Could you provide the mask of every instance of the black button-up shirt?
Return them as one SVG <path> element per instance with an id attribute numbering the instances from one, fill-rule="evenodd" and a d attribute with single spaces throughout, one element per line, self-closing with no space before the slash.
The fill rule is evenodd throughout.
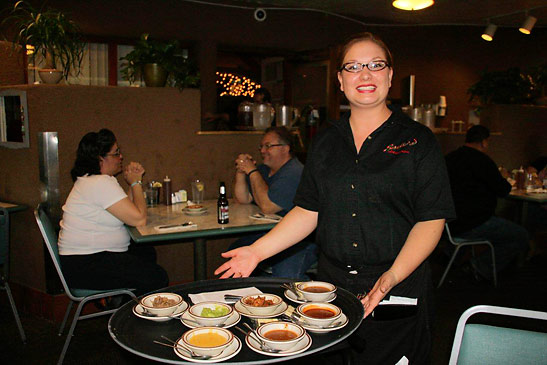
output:
<path id="1" fill-rule="evenodd" d="M 317 242 L 320 246 L 322 254 L 346 265 L 356 268 L 372 265 L 385 265 L 393 262 L 404 244 L 411 229 L 417 222 L 444 218 L 450 219 L 455 217 L 451 194 L 444 159 L 434 135 L 428 128 L 411 120 L 399 110 L 394 110 L 389 119 L 365 140 L 358 154 L 356 150 L 350 125 L 348 113 L 332 126 L 314 138 L 294 203 L 302 208 L 318 212 Z"/>

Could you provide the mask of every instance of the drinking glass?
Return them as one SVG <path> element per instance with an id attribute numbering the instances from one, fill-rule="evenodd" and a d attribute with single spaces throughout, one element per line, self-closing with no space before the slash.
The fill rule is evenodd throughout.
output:
<path id="1" fill-rule="evenodd" d="M 146 186 L 144 193 L 147 206 L 153 206 L 158 205 L 159 201 L 159 187 L 155 187 L 151 186 L 154 184 L 150 183 Z"/>
<path id="2" fill-rule="evenodd" d="M 204 198 L 204 184 L 201 180 L 197 179 L 193 181 L 192 181 L 191 185 L 192 189 L 192 201 L 197 204 L 199 204 L 203 202 Z"/>

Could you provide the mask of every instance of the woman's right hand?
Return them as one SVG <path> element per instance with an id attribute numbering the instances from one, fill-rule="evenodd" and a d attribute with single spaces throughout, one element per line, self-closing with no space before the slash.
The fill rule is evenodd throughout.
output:
<path id="1" fill-rule="evenodd" d="M 260 261 L 260 259 L 251 246 L 245 246 L 222 253 L 221 256 L 225 258 L 229 258 L 231 259 L 215 270 L 214 274 L 217 275 L 223 273 L 220 279 L 234 277 L 232 278 L 249 277 Z"/>

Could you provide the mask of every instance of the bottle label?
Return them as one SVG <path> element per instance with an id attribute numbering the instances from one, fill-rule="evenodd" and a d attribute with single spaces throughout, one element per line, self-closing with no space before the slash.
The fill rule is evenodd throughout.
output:
<path id="1" fill-rule="evenodd" d="M 220 206 L 219 209 L 219 220 L 223 221 L 227 221 L 229 218 L 229 206 L 225 205 L 227 206 Z"/>

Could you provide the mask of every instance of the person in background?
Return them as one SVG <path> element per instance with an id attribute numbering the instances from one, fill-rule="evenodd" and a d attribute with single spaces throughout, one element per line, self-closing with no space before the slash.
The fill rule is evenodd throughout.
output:
<path id="1" fill-rule="evenodd" d="M 266 130 L 259 149 L 264 163 L 257 166 L 251 154 L 240 154 L 235 161 L 236 171 L 234 189 L 234 197 L 239 203 L 246 204 L 255 203 L 265 214 L 276 214 L 283 216 L 294 206 L 293 201 L 300 179 L 303 168 L 302 163 L 292 155 L 293 146 L 290 131 L 284 127 L 271 127 Z M 310 279 L 305 273 L 317 259 L 315 251 L 317 246 L 308 238 L 286 251 L 275 256 L 267 262 L 272 268 L 272 276 L 277 277 L 285 277 L 306 280 Z M 243 237 L 232 244 L 229 249 L 250 245 L 266 233 L 260 233 Z"/>
<path id="2" fill-rule="evenodd" d="M 357 362 L 371 364 L 394 364 L 406 358 L 411 364 L 422 364 L 428 361 L 431 344 L 431 302 L 432 286 L 427 259 L 436 246 L 442 234 L 445 220 L 455 217 L 444 160 L 436 139 L 430 129 L 412 120 L 399 109 L 388 107 L 386 102 L 393 75 L 393 61 L 390 51 L 384 43 L 371 33 L 361 33 L 349 40 L 342 49 L 338 74 L 340 86 L 350 104 L 350 112 L 344 114 L 340 120 L 314 136 L 294 202 L 296 206 L 269 233 L 250 246 L 223 253 L 228 260 L 214 272 L 223 278 L 248 276 L 259 262 L 293 245 L 317 228 L 316 244 L 320 247 L 317 279 L 330 282 L 355 294 L 363 294 L 364 320 L 352 337 L 351 345 L 359 353 Z M 379 303 L 390 295 L 418 298 L 415 313 L 402 320 L 376 321 L 371 315 Z"/>
<path id="3" fill-rule="evenodd" d="M 265 88 L 261 87 L 256 90 L 255 91 L 253 97 L 253 102 L 256 103 L 271 103 L 271 95 L 269 91 Z"/>
<path id="4" fill-rule="evenodd" d="M 63 216 L 60 223 L 59 244 L 60 260 L 64 275 L 70 287 L 85 289 L 107 289 L 126 288 L 135 289 L 135 294 L 140 295 L 167 286 L 168 278 L 164 269 L 156 264 L 156 254 L 154 248 L 150 246 L 136 247 L 130 246 L 130 238 L 125 225 L 138 226 L 146 224 L 147 216 L 146 204 L 144 199 L 141 180 L 145 171 L 141 164 L 134 162 L 129 163 L 122 173 L 129 187 L 127 193 L 123 190 L 115 176 L 122 172 L 123 158 L 114 134 L 107 128 L 99 131 L 87 133 L 81 140 L 78 147 L 76 160 L 71 173 L 74 185 L 63 207 Z"/>
<path id="5" fill-rule="evenodd" d="M 487 155 L 490 133 L 487 127 L 475 125 L 467 131 L 464 145 L 446 155 L 446 160 L 454 202 L 456 209 L 457 219 L 448 223 L 453 235 L 466 239 L 484 239 L 489 241 L 493 244 L 495 251 L 496 268 L 498 272 L 509 266 L 517 257 L 525 255 L 529 247 L 529 238 L 526 229 L 515 223 L 494 215 L 498 197 L 506 197 L 511 191 L 511 185 L 501 173 L 493 160 Z M 490 251 L 486 250 L 481 255 L 471 259 L 472 268 L 483 277 L 492 280 L 492 263 Z"/>

